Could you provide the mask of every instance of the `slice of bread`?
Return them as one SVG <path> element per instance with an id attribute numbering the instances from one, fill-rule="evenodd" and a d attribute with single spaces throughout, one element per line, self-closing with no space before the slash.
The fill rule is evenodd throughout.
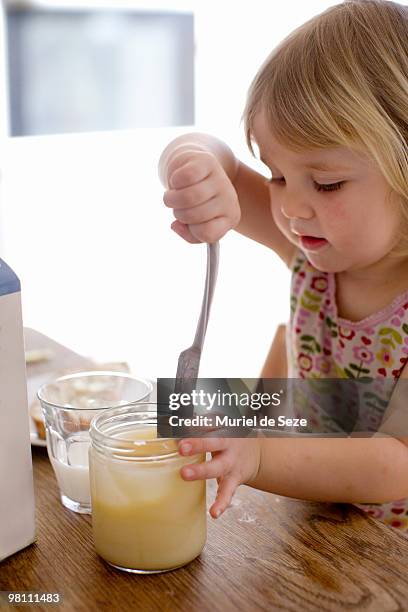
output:
<path id="1" fill-rule="evenodd" d="M 46 436 L 45 435 L 45 425 L 41 407 L 39 400 L 36 398 L 31 404 L 29 412 L 31 417 L 34 422 L 38 437 L 42 440 L 45 440 Z"/>

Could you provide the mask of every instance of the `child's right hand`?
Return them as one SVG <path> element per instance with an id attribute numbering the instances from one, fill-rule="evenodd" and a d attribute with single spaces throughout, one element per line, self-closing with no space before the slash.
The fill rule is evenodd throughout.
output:
<path id="1" fill-rule="evenodd" d="M 164 194 L 163 200 L 166 206 L 172 208 L 176 220 L 172 223 L 171 228 L 189 243 L 198 243 L 202 242 L 213 243 L 223 237 L 227 231 L 237 226 L 240 220 L 241 213 L 237 194 L 233 185 L 215 154 L 202 148 L 191 146 L 191 148 L 184 146 L 176 149 L 166 160 L 164 166 L 161 170 L 161 174 L 168 189 Z"/>
<path id="2" fill-rule="evenodd" d="M 212 453 L 212 460 L 184 465 L 181 469 L 181 477 L 185 480 L 190 481 L 216 478 L 218 483 L 217 497 L 209 510 L 212 517 L 217 518 L 223 513 L 230 504 L 237 487 L 242 484 L 252 485 L 257 477 L 261 464 L 261 438 L 222 438 L 218 437 L 206 438 L 184 438 L 178 442 L 179 454 L 185 457 L 197 455 L 208 452 Z"/>

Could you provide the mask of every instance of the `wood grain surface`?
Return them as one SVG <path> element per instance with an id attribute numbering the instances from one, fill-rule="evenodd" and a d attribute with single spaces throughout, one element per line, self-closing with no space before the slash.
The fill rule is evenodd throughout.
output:
<path id="1" fill-rule="evenodd" d="M 280 497 L 243 486 L 239 488 L 232 506 L 219 520 L 208 519 L 208 538 L 206 546 L 201 556 L 183 568 L 167 573 L 148 576 L 130 575 L 110 567 L 97 556 L 93 548 L 91 517 L 70 512 L 61 505 L 55 480 L 46 449 L 34 448 L 33 453 L 37 515 L 38 540 L 35 544 L 14 555 L 0 564 L 0 590 L 57 592 L 63 595 L 63 604 L 55 606 L 62 610 L 91 611 L 95 610 L 118 611 L 139 610 L 143 612 L 199 612 L 276 610 L 299 611 L 358 611 L 391 612 L 408 610 L 408 540 L 349 505 L 309 503 Z M 215 490 L 214 481 L 208 485 L 208 503 L 213 498 Z M 34 609 L 47 610 L 50 606 L 29 606 Z M 27 606 L 10 608 L 27 610 Z"/>

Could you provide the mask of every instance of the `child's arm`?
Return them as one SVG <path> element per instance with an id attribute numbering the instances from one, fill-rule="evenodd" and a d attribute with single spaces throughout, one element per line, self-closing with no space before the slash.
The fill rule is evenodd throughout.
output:
<path id="1" fill-rule="evenodd" d="M 192 438 L 181 440 L 179 444 L 179 453 L 185 456 L 211 451 L 213 459 L 205 463 L 191 464 L 181 468 L 181 476 L 186 480 L 217 478 L 219 484 L 216 499 L 210 509 L 211 514 L 215 519 L 227 508 L 237 487 L 242 484 L 277 494 L 294 498 L 313 501 L 351 503 L 380 503 L 408 497 L 408 447 L 398 439 L 373 437 L 360 439 L 354 438 L 341 439 L 325 438 L 276 438 L 237 439 L 233 438 Z"/>
<path id="2" fill-rule="evenodd" d="M 275 224 L 271 213 L 269 191 L 265 178 L 238 160 L 227 145 L 214 137 L 204 134 L 195 133 L 184 135 L 172 141 L 162 153 L 159 163 L 159 177 L 168 190 L 164 197 L 165 204 L 174 209 L 176 220 L 171 227 L 189 242 L 215 241 L 222 237 L 229 229 L 234 229 L 274 250 L 289 265 L 294 253 L 295 248 L 280 231 Z"/>
<path id="3" fill-rule="evenodd" d="M 320 438 L 295 439 L 283 438 L 273 440 L 265 438 L 260 440 L 261 456 L 258 473 L 252 481 L 247 483 L 253 487 L 290 497 L 314 501 L 360 503 L 380 503 L 408 497 L 408 447 L 396 438 L 374 437 L 371 438 Z"/>

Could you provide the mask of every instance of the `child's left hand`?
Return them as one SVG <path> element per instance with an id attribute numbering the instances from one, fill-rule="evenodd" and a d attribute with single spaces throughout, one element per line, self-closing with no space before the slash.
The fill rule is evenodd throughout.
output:
<path id="1" fill-rule="evenodd" d="M 184 465 L 180 472 L 183 479 L 189 481 L 200 479 L 216 478 L 218 483 L 218 489 L 215 501 L 210 508 L 210 513 L 213 518 L 218 518 L 229 505 L 237 487 L 241 484 L 249 483 L 256 478 L 259 468 L 261 456 L 261 450 L 260 439 L 254 438 L 185 438 L 178 443 L 179 453 L 183 456 L 194 455 L 211 451 L 212 459 L 206 462 Z"/>

